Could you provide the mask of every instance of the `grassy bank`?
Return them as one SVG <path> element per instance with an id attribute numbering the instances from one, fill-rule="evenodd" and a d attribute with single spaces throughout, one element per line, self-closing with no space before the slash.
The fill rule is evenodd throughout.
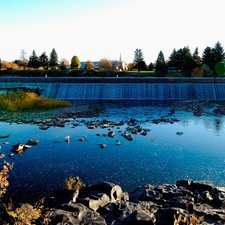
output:
<path id="1" fill-rule="evenodd" d="M 39 70 L 41 71 L 35 70 L 0 70 L 0 76 L 29 77 L 45 77 L 47 74 L 47 77 L 116 77 L 117 75 L 120 77 L 155 77 L 155 72 L 153 71 L 139 71 L 141 72 L 135 71 L 128 71 L 124 72 L 120 71 L 107 71 L 89 70 L 85 70 L 82 69 L 78 70 L 73 70 L 69 71 L 65 70 Z M 168 73 L 164 75 L 167 76 L 177 76 L 182 77 L 182 73 Z"/>
<path id="2" fill-rule="evenodd" d="M 66 101 L 59 100 L 53 99 L 48 99 L 41 96 L 39 96 L 32 92 L 26 92 L 21 90 L 17 92 L 15 91 L 10 92 L 6 94 L 0 94 L 0 110 L 17 111 L 25 111 L 42 110 L 46 110 L 58 108 L 66 107 L 70 106 L 70 103 Z"/>

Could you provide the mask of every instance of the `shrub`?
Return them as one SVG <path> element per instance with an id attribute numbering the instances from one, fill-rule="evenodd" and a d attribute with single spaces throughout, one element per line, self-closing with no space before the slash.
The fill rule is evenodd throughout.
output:
<path id="1" fill-rule="evenodd" d="M 7 189 L 8 185 L 9 187 L 8 176 L 9 170 L 7 166 L 3 165 L 3 167 L 1 171 L 0 172 L 0 198 L 4 196 L 3 195 L 6 193 Z"/>
<path id="2" fill-rule="evenodd" d="M 36 208 L 29 204 L 23 204 L 21 207 L 17 208 L 16 209 L 12 211 L 8 211 L 8 214 L 13 218 L 14 222 L 15 225 L 29 225 L 36 224 L 35 222 L 41 215 L 41 210 L 38 208 Z"/>
<path id="3" fill-rule="evenodd" d="M 80 177 L 70 177 L 66 179 L 65 182 L 65 188 L 68 190 L 79 190 L 84 186 L 80 179 L 78 178 Z"/>
<path id="4" fill-rule="evenodd" d="M 60 100 L 52 99 L 48 99 L 41 96 L 39 96 L 32 92 L 26 92 L 22 90 L 18 91 L 13 91 L 5 95 L 6 94 L 0 94 L 0 109 L 4 110 L 13 111 L 25 111 L 38 110 L 38 109 L 42 110 L 59 108 L 63 107 L 67 107 L 71 104 L 69 102 Z"/>

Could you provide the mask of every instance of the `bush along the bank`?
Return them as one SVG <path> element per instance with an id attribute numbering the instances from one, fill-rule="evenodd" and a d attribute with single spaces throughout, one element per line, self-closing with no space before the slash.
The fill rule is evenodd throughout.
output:
<path id="1" fill-rule="evenodd" d="M 45 98 L 36 94 L 32 92 L 26 92 L 22 90 L 18 91 L 12 91 L 6 94 L 0 94 L 0 110 L 17 111 L 22 111 L 43 110 L 54 109 L 56 108 L 69 107 L 70 103 L 66 101 L 61 100 L 51 99 Z"/>

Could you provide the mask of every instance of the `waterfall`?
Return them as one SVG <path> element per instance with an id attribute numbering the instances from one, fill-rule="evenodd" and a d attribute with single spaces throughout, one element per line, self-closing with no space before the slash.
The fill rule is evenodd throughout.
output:
<path id="1" fill-rule="evenodd" d="M 175 101 L 204 100 L 225 100 L 225 79 L 221 78 L 178 78 L 174 79 L 168 78 L 32 78 L 14 78 L 0 77 L 0 90 L 8 90 L 14 88 L 21 88 L 25 87 L 31 89 L 39 89 L 41 94 L 45 97 L 52 98 L 70 100 L 132 100 Z"/>

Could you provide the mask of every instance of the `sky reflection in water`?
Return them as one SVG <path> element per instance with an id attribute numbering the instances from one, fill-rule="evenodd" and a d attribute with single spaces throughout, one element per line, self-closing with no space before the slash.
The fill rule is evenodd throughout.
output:
<path id="1" fill-rule="evenodd" d="M 47 195 L 51 195 L 56 190 L 63 188 L 65 179 L 70 176 L 79 176 L 85 184 L 91 184 L 106 181 L 121 185 L 123 191 L 130 191 L 140 185 L 149 183 L 153 184 L 174 183 L 180 179 L 206 180 L 217 185 L 225 186 L 224 174 L 225 166 L 225 153 L 224 149 L 225 143 L 224 117 L 206 116 L 196 117 L 190 112 L 176 110 L 175 115 L 169 116 L 170 107 L 137 107 L 111 108 L 101 114 L 99 118 L 86 118 L 85 121 L 89 121 L 106 119 L 118 122 L 122 120 L 125 121 L 131 118 L 137 119 L 143 128 L 148 128 L 152 130 L 145 136 L 136 133 L 132 142 L 127 140 L 120 135 L 129 126 L 126 124 L 120 127 L 114 126 L 113 130 L 116 134 L 114 138 L 107 137 L 108 129 L 97 128 L 89 130 L 79 118 L 80 125 L 74 128 L 69 122 L 65 128 L 53 127 L 47 130 L 40 130 L 37 125 L 0 123 L 1 130 L 1 134 L 12 133 L 9 138 L 0 140 L 1 142 L 8 141 L 8 145 L 1 146 L 0 153 L 4 153 L 8 162 L 14 162 L 14 168 L 10 173 L 8 194 L 14 199 L 24 200 Z M 22 155 L 14 155 L 12 158 L 6 157 L 11 151 L 13 145 L 19 143 L 25 144 L 29 139 L 39 139 L 39 144 L 29 149 Z M 164 116 L 181 120 L 174 124 L 165 123 L 153 124 L 151 120 L 159 118 Z M 71 135 L 71 142 L 66 144 L 65 137 Z M 107 143 L 106 148 L 102 149 L 98 146 L 102 143 Z M 116 140 L 120 140 L 121 145 L 116 145 Z M 183 132 L 183 135 L 176 135 L 176 132 Z M 84 136 L 84 143 L 78 140 Z M 100 137 L 95 134 L 102 133 Z"/>

